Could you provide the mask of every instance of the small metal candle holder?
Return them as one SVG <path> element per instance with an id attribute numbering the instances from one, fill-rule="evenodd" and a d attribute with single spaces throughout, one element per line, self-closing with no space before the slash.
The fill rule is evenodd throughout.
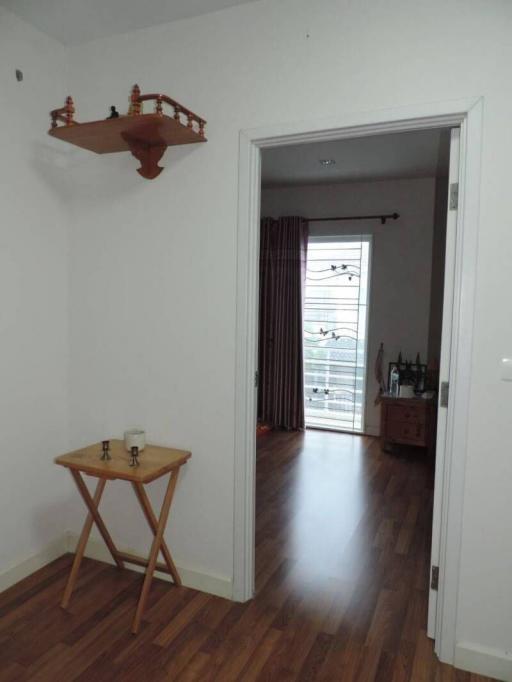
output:
<path id="1" fill-rule="evenodd" d="M 131 446 L 131 460 L 129 466 L 133 467 L 135 466 L 139 466 L 139 461 L 138 457 L 139 453 L 139 449 L 137 446 L 133 446 L 132 448 Z"/>
<path id="2" fill-rule="evenodd" d="M 110 453 L 110 449 L 109 440 L 103 440 L 102 443 L 102 454 L 100 459 L 103 461 L 110 460 L 112 459 Z"/>

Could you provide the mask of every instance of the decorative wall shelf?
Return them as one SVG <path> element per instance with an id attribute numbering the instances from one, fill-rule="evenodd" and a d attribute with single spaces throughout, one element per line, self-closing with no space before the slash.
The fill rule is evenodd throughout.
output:
<path id="1" fill-rule="evenodd" d="M 161 94 L 151 94 L 141 95 L 139 87 L 135 85 L 132 89 L 128 114 L 92 122 L 80 123 L 74 119 L 75 108 L 71 97 L 67 97 L 65 106 L 50 112 L 52 122 L 49 134 L 54 137 L 99 154 L 129 151 L 138 159 L 141 165 L 137 170 L 142 177 L 152 179 L 158 176 L 163 169 L 158 163 L 168 146 L 206 142 L 205 131 L 206 121 L 168 96 Z M 154 113 L 143 113 L 143 102 L 152 100 L 156 103 Z M 173 116 L 164 114 L 163 107 L 164 103 L 173 108 Z M 58 122 L 64 123 L 59 127 Z"/>

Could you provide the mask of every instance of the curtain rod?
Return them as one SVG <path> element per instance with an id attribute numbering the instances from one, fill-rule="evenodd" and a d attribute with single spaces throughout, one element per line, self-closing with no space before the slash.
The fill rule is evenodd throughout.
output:
<path id="1" fill-rule="evenodd" d="M 324 217 L 319 217 L 305 218 L 309 222 L 321 222 L 340 221 L 363 220 L 370 220 L 379 219 L 382 225 L 384 225 L 388 219 L 396 220 L 400 217 L 398 213 L 396 212 L 390 214 L 367 215 L 353 216 Z"/>

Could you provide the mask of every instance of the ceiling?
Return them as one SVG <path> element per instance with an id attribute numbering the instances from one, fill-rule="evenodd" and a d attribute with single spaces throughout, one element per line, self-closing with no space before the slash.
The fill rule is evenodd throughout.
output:
<path id="1" fill-rule="evenodd" d="M 446 131 L 436 130 L 424 130 L 407 133 L 389 134 L 325 142 L 319 142 L 281 147 L 264 150 L 262 166 L 262 182 L 264 187 L 281 186 L 300 184 L 329 184 L 347 182 L 409 178 L 432 177 L 439 174 L 447 175 L 449 154 L 449 136 Z M 319 160 L 334 160 L 335 164 L 324 166 Z"/>
<path id="2" fill-rule="evenodd" d="M 253 0 L 65 0 L 0 0 L 0 4 L 7 8 L 52 37 L 67 45 L 82 43 L 99 38 L 121 33 L 126 33 L 137 29 L 217 11 L 232 6 L 244 4 Z"/>

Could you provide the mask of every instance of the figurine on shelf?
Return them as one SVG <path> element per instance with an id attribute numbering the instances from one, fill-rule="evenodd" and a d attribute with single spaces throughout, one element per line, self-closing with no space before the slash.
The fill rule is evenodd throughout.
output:
<path id="1" fill-rule="evenodd" d="M 113 105 L 111 106 L 110 107 L 110 114 L 107 118 L 107 120 L 112 119 L 119 118 L 119 113 L 114 105 Z"/>
<path id="2" fill-rule="evenodd" d="M 102 443 L 102 454 L 100 459 L 103 461 L 110 460 L 112 459 L 109 451 L 110 447 L 109 444 L 109 440 L 103 440 Z"/>
<path id="3" fill-rule="evenodd" d="M 139 462 L 138 457 L 139 453 L 139 449 L 136 445 L 131 448 L 131 460 L 129 466 L 133 467 L 135 466 L 139 466 Z"/>

